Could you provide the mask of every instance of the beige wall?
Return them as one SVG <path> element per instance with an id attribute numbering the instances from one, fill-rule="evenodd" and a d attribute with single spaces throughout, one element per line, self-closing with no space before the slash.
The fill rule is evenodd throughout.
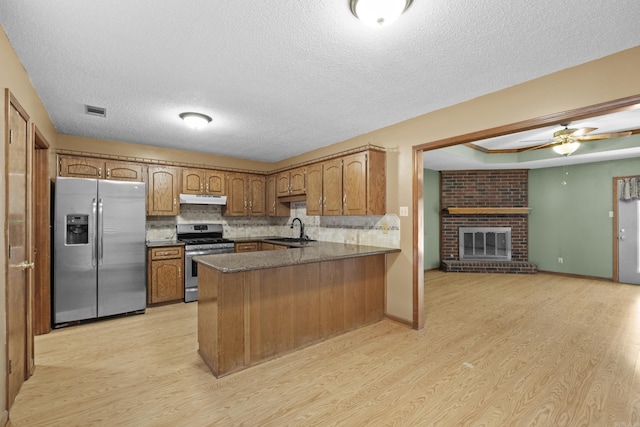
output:
<path id="1" fill-rule="evenodd" d="M 37 126 L 49 143 L 54 144 L 56 139 L 55 129 L 42 103 L 32 85 L 22 65 L 12 48 L 9 41 L 1 27 L 0 28 L 0 87 L 2 91 L 0 130 L 4 147 L 6 143 L 6 109 L 7 103 L 4 90 L 8 88 L 20 104 L 31 117 L 31 122 Z M 1 262 L 0 267 L 0 333 L 3 339 L 0 340 L 0 423 L 6 416 L 6 287 L 6 262 Z M 0 220 L 6 240 L 6 181 L 5 148 L 0 151 L 0 174 L 3 183 L 0 187 Z M 0 259 L 6 259 L 6 242 L 0 245 Z"/>

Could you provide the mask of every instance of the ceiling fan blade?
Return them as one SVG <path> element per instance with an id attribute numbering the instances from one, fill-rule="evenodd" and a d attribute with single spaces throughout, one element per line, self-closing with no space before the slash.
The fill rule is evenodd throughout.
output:
<path id="1" fill-rule="evenodd" d="M 594 131 L 598 129 L 597 128 L 585 127 L 586 128 L 581 128 L 576 130 L 576 131 L 571 134 L 573 136 L 580 136 L 585 135 Z"/>
<path id="2" fill-rule="evenodd" d="M 606 139 L 615 138 L 620 138 L 629 136 L 633 133 L 630 131 L 624 131 L 626 132 L 621 132 L 602 134 L 592 135 L 588 135 L 578 138 L 578 141 L 589 141 Z"/>
<path id="3" fill-rule="evenodd" d="M 519 152 L 523 152 L 532 151 L 549 147 L 550 146 L 558 144 L 554 141 L 549 141 L 551 142 L 543 143 L 545 144 L 536 145 L 529 147 L 524 148 L 519 150 Z"/>
<path id="4" fill-rule="evenodd" d="M 527 140 L 521 140 L 517 142 L 526 143 L 546 143 L 551 142 L 554 140 L 547 138 L 543 139 Z"/>

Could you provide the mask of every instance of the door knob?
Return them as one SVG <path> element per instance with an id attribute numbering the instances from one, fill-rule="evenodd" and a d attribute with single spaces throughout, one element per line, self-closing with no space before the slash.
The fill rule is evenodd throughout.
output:
<path id="1" fill-rule="evenodd" d="M 35 264 L 32 262 L 30 263 L 26 261 L 24 261 L 18 264 L 11 264 L 10 267 L 15 268 L 27 269 L 34 268 Z"/>

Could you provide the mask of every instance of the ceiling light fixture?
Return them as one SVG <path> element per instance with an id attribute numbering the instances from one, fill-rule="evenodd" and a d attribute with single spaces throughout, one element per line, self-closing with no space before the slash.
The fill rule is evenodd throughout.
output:
<path id="1" fill-rule="evenodd" d="M 553 146 L 553 150 L 557 153 L 564 156 L 568 156 L 574 152 L 579 148 L 580 143 L 576 142 L 573 142 L 569 143 L 563 143 L 559 145 Z"/>
<path id="2" fill-rule="evenodd" d="M 368 25 L 376 27 L 387 26 L 394 22 L 411 4 L 413 0 L 350 0 L 350 7 L 353 14 Z"/>
<path id="3" fill-rule="evenodd" d="M 179 117 L 190 127 L 196 129 L 200 129 L 204 127 L 213 120 L 212 118 L 204 114 L 193 112 L 184 112 L 179 114 Z"/>
<path id="4" fill-rule="evenodd" d="M 564 129 L 554 132 L 553 137 L 553 141 L 556 145 L 552 147 L 555 152 L 566 157 L 573 153 L 579 148 L 580 144 L 578 141 L 579 136 L 583 134 L 586 129 L 587 134 L 590 130 L 588 128 L 582 129 L 568 129 L 569 123 L 561 124 L 564 128 Z M 595 130 L 595 128 L 591 128 L 591 130 Z"/>

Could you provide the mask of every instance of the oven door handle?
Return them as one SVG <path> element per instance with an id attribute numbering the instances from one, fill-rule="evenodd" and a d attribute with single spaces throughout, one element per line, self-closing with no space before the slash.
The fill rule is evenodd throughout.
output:
<path id="1" fill-rule="evenodd" d="M 190 250 L 185 251 L 185 257 L 190 257 L 204 255 L 218 254 L 229 253 L 233 253 L 233 248 L 221 248 L 217 249 L 195 250 L 192 251 Z"/>

